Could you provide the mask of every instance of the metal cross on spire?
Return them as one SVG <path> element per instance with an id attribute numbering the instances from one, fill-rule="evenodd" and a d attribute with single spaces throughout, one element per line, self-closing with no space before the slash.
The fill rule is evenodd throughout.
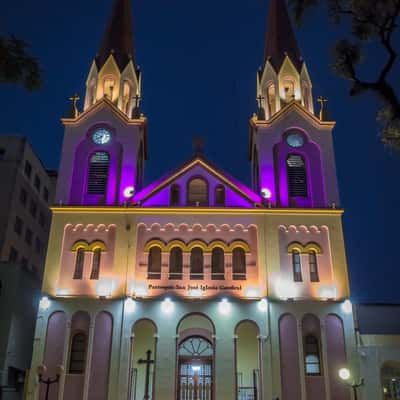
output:
<path id="1" fill-rule="evenodd" d="M 70 113 L 70 117 L 77 118 L 79 114 L 79 111 L 77 107 L 77 104 L 80 99 L 79 95 L 77 94 L 74 95 L 68 98 L 72 103 L 71 111 Z"/>
<path id="2" fill-rule="evenodd" d="M 320 105 L 319 119 L 322 121 L 327 121 L 329 118 L 328 114 L 328 110 L 326 104 L 328 101 L 328 99 L 326 97 L 320 96 L 317 99 L 317 100 Z"/>

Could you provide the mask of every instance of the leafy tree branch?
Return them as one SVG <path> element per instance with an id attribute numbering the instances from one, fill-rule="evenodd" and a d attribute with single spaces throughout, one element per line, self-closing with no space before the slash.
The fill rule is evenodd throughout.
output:
<path id="1" fill-rule="evenodd" d="M 9 38 L 0 37 L 0 84 L 20 84 L 25 88 L 30 91 L 38 90 L 41 87 L 42 83 L 41 77 L 42 73 L 37 59 L 29 53 L 29 44 L 12 36 Z"/>
<path id="2" fill-rule="evenodd" d="M 352 39 L 339 39 L 332 50 L 334 62 L 332 68 L 336 74 L 350 81 L 350 96 L 357 96 L 369 92 L 376 95 L 381 101 L 384 108 L 378 112 L 378 119 L 382 125 L 381 135 L 383 141 L 400 149 L 400 101 L 399 96 L 390 80 L 390 75 L 398 62 L 398 52 L 393 43 L 399 28 L 398 23 L 400 12 L 400 0 L 293 0 L 289 0 L 296 22 L 300 25 L 309 9 L 319 6 L 321 2 L 325 1 L 330 18 L 338 25 L 348 24 L 351 32 Z M 366 80 L 361 78 L 358 69 L 364 58 L 365 44 L 374 39 L 387 55 L 387 59 L 383 60 L 378 73 Z"/>

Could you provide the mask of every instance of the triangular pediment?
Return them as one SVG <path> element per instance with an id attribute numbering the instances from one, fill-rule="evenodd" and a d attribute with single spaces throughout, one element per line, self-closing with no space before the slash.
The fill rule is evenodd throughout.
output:
<path id="1" fill-rule="evenodd" d="M 280 122 L 284 118 L 290 120 L 291 115 L 295 114 L 299 117 L 307 121 L 315 127 L 320 128 L 324 128 L 331 129 L 336 125 L 335 121 L 322 121 L 295 100 L 294 100 L 283 107 L 275 114 L 268 120 L 257 120 L 257 118 L 252 118 L 250 122 L 252 126 L 266 126 L 271 127 Z"/>
<path id="2" fill-rule="evenodd" d="M 103 96 L 103 98 L 99 100 L 77 116 L 76 118 L 64 118 L 61 120 L 64 125 L 71 125 L 78 124 L 89 119 L 98 118 L 100 113 L 107 113 L 112 116 L 115 117 L 126 124 L 131 124 L 135 125 L 146 122 L 146 117 L 141 117 L 138 119 L 134 119 L 128 118 L 126 114 L 121 111 L 116 105 L 107 98 Z"/>
<path id="3" fill-rule="evenodd" d="M 261 198 L 249 188 L 220 170 L 207 161 L 202 157 L 196 157 L 184 165 L 173 172 L 147 186 L 140 192 L 135 195 L 134 200 L 144 207 L 166 207 L 171 206 L 171 190 L 172 186 L 179 189 L 179 203 L 172 206 L 177 207 L 184 207 L 188 206 L 187 199 L 187 189 L 190 181 L 194 178 L 203 178 L 207 183 L 209 200 L 208 207 L 224 207 L 251 208 L 256 206 L 261 203 Z M 225 205 L 217 204 L 215 198 L 215 189 L 223 187 L 225 194 Z"/>

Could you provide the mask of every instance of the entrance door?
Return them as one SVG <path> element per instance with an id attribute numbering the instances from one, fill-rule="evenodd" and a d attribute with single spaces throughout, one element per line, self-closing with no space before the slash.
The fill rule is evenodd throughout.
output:
<path id="1" fill-rule="evenodd" d="M 177 400 L 212 400 L 213 370 L 213 350 L 212 346 L 206 339 L 199 337 L 193 337 L 186 340 L 179 346 L 178 377 L 178 383 Z"/>

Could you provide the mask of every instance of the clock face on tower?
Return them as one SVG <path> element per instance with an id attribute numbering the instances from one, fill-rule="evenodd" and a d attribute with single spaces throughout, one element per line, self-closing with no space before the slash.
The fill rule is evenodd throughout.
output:
<path id="1" fill-rule="evenodd" d="M 299 148 L 303 146 L 304 144 L 304 138 L 302 134 L 298 132 L 295 132 L 291 133 L 287 136 L 286 141 L 289 146 L 295 148 Z"/>
<path id="2" fill-rule="evenodd" d="M 111 139 L 111 135 L 109 131 L 107 129 L 101 128 L 99 129 L 97 129 L 92 135 L 92 139 L 95 144 L 104 145 L 109 143 Z"/>

